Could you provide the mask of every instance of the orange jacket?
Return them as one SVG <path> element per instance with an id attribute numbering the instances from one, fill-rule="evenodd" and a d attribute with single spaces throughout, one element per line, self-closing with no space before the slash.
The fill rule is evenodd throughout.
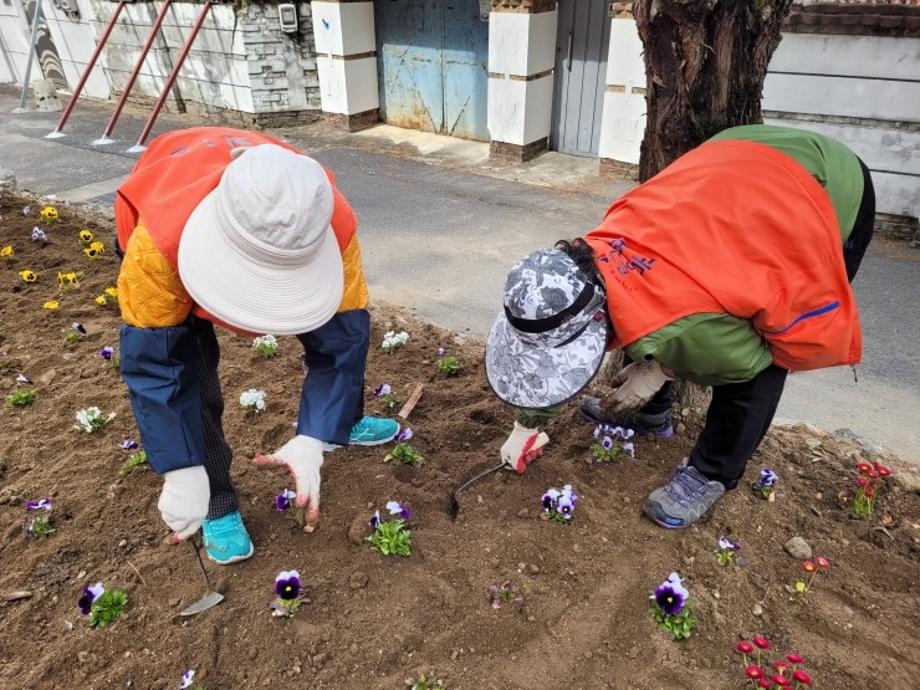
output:
<path id="1" fill-rule="evenodd" d="M 177 265 L 179 241 L 186 221 L 195 208 L 217 185 L 230 159 L 232 148 L 270 143 L 297 151 L 290 144 L 261 133 L 222 127 L 201 127 L 170 132 L 154 139 L 116 195 L 115 210 L 118 241 L 126 253 L 119 279 L 119 297 L 124 321 L 136 327 L 158 327 L 175 325 L 182 322 L 190 311 L 201 317 L 225 325 L 192 302 L 182 285 Z M 334 174 L 327 172 L 334 191 L 335 204 L 331 223 L 342 253 L 345 272 L 345 292 L 340 311 L 367 307 L 368 299 L 356 234 L 356 218 L 349 203 L 336 187 Z"/>
<path id="2" fill-rule="evenodd" d="M 794 371 L 857 363 L 861 356 L 861 337 L 857 308 L 845 271 L 835 211 L 825 190 L 795 160 L 768 146 L 745 141 L 715 141 L 691 150 L 649 181 L 620 198 L 610 207 L 602 225 L 586 236 L 607 287 L 609 311 L 619 346 L 626 346 L 682 318 L 696 314 L 729 314 L 749 321 L 756 333 L 767 342 L 776 365 Z"/>

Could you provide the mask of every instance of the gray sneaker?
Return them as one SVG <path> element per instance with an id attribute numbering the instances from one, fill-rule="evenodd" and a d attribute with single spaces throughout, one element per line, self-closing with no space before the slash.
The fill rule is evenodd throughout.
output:
<path id="1" fill-rule="evenodd" d="M 666 485 L 655 490 L 650 494 L 644 506 L 644 513 L 661 527 L 672 529 L 687 528 L 701 518 L 725 493 L 725 486 L 717 481 L 709 480 L 685 460 L 676 469 Z"/>
<path id="2" fill-rule="evenodd" d="M 634 430 L 639 436 L 653 435 L 659 439 L 668 439 L 673 435 L 672 416 L 670 409 L 658 414 L 650 414 L 639 412 L 626 414 L 615 417 L 609 416 L 604 412 L 599 398 L 584 395 L 579 402 L 579 409 L 585 419 L 595 424 L 601 425 L 618 426 Z"/>

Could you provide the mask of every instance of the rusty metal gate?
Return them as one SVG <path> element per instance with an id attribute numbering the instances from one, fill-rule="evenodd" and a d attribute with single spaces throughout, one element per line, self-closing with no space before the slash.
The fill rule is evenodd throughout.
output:
<path id="1" fill-rule="evenodd" d="M 469 139 L 488 140 L 487 103 L 488 23 L 481 17 L 479 0 L 376 0 L 374 4 L 377 43 L 381 117 L 386 122 L 393 125 Z"/>

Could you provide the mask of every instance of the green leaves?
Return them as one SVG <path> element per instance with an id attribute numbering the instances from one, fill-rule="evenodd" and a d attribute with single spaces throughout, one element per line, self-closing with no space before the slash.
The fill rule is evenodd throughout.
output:
<path id="1" fill-rule="evenodd" d="M 452 355 L 441 358 L 437 363 L 438 371 L 442 374 L 449 377 L 457 376 L 461 373 L 463 368 L 462 365 L 457 357 Z"/>
<path id="2" fill-rule="evenodd" d="M 408 557 L 411 553 L 411 532 L 404 520 L 398 518 L 397 520 L 380 522 L 371 536 L 366 539 L 371 543 L 373 549 L 387 556 L 394 555 Z"/>
<path id="3" fill-rule="evenodd" d="M 683 640 L 689 638 L 692 630 L 695 626 L 695 621 L 688 604 L 677 614 L 673 616 L 667 616 L 661 608 L 653 601 L 650 606 L 650 610 L 659 628 L 668 632 L 673 636 L 674 640 Z"/>
<path id="4" fill-rule="evenodd" d="M 415 466 L 422 464 L 424 457 L 407 442 L 403 442 L 397 444 L 390 453 L 384 457 L 384 463 L 392 461 L 399 464 Z"/>
<path id="5" fill-rule="evenodd" d="M 20 387 L 15 390 L 5 398 L 5 405 L 10 408 L 22 407 L 31 405 L 34 401 L 36 397 L 36 393 L 33 389 Z"/>
<path id="6" fill-rule="evenodd" d="M 401 402 L 399 397 L 394 393 L 390 393 L 379 398 L 382 409 L 387 412 L 394 412 Z"/>
<path id="7" fill-rule="evenodd" d="M 104 592 L 93 604 L 89 617 L 89 625 L 94 628 L 98 627 L 103 628 L 117 620 L 122 614 L 128 603 L 128 596 L 123 590 L 115 588 Z"/>
<path id="8" fill-rule="evenodd" d="M 46 538 L 56 531 L 55 530 L 51 523 L 51 518 L 49 514 L 35 516 L 30 522 L 28 530 L 32 536 L 39 538 Z"/>
<path id="9" fill-rule="evenodd" d="M 145 450 L 140 450 L 131 454 L 125 462 L 119 472 L 119 476 L 128 476 L 147 464 L 147 456 Z"/>
<path id="10" fill-rule="evenodd" d="M 608 449 L 604 448 L 601 443 L 593 443 L 590 449 L 593 457 L 599 462 L 619 462 L 622 451 L 622 447 L 615 443 Z"/>

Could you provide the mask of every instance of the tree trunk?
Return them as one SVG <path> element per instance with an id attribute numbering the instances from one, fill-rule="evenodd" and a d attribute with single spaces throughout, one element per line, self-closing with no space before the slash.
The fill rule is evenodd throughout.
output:
<path id="1" fill-rule="evenodd" d="M 640 180 L 647 180 L 684 153 L 727 127 L 760 122 L 762 89 L 770 59 L 781 38 L 781 24 L 793 0 L 637 0 L 633 7 L 639 34 L 643 43 L 647 80 L 647 126 L 641 149 Z"/>

